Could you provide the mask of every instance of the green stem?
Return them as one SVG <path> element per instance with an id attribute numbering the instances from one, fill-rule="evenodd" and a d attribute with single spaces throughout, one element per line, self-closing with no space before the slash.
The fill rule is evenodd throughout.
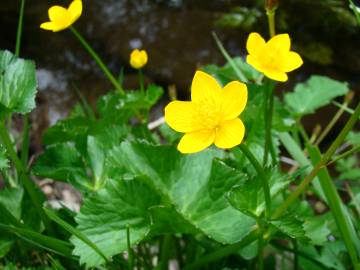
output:
<path id="1" fill-rule="evenodd" d="M 128 268 L 129 270 L 133 270 L 134 262 L 133 250 L 131 249 L 130 234 L 130 226 L 128 225 L 126 226 L 127 240 L 128 257 Z"/>
<path id="2" fill-rule="evenodd" d="M 336 150 L 344 140 L 347 135 L 351 130 L 357 121 L 357 120 L 360 115 L 360 102 L 353 113 L 342 130 L 335 140 L 328 149 L 325 153 L 322 158 L 313 169 L 310 173 L 287 199 L 278 207 L 273 216 L 274 219 L 280 217 L 288 208 L 308 186 L 315 177 L 322 167 L 326 165 Z"/>
<path id="3" fill-rule="evenodd" d="M 246 83 L 248 81 L 246 77 L 238 67 L 230 56 L 225 49 L 222 44 L 215 32 L 212 32 L 212 34 L 218 47 L 220 51 L 233 69 L 236 74 L 241 81 Z"/>
<path id="4" fill-rule="evenodd" d="M 297 254 L 305 259 L 310 261 L 318 266 L 323 269 L 328 270 L 328 267 L 327 267 L 320 262 L 313 258 L 307 254 L 298 249 L 292 249 L 285 246 L 279 244 L 273 241 L 271 244 L 271 245 L 280 250 L 284 250 L 293 253 L 294 255 Z"/>
<path id="5" fill-rule="evenodd" d="M 346 99 L 343 104 L 341 105 L 343 105 L 337 112 L 331 120 L 323 131 L 319 136 L 317 140 L 316 141 L 315 145 L 319 145 L 322 141 L 328 134 L 332 128 L 333 128 L 336 123 L 340 118 L 344 112 L 345 112 L 344 107 L 347 107 L 348 103 L 348 102 Z"/>
<path id="6" fill-rule="evenodd" d="M 266 13 L 268 20 L 269 29 L 270 37 L 276 36 L 275 35 L 275 8 L 271 8 L 273 9 L 266 9 Z"/>
<path id="7" fill-rule="evenodd" d="M 22 135 L 23 140 L 21 156 L 21 159 L 25 167 L 27 166 L 30 139 L 29 136 L 29 118 L 28 114 L 24 114 L 24 122 L 23 137 Z M 20 11 L 20 13 L 18 23 L 17 34 L 16 39 L 15 54 L 18 58 L 20 54 L 21 41 L 23 25 L 24 18 L 25 0 L 21 0 Z M 11 115 L 10 118 L 11 120 Z"/>
<path id="8" fill-rule="evenodd" d="M 264 265 L 263 250 L 264 246 L 263 231 L 264 230 L 260 229 L 261 232 L 258 239 L 258 270 L 262 270 L 264 269 Z M 260 228 L 260 224 L 258 223 L 259 228 Z"/>
<path id="9" fill-rule="evenodd" d="M 144 77 L 142 69 L 140 68 L 138 71 L 139 82 L 140 88 L 141 93 L 143 94 L 145 93 L 144 86 Z"/>
<path id="10" fill-rule="evenodd" d="M 71 31 L 84 47 L 93 58 L 104 73 L 106 76 L 117 90 L 118 90 L 121 95 L 125 94 L 124 90 L 123 89 L 119 83 L 114 77 L 110 71 L 103 62 L 99 56 L 87 42 L 77 30 L 72 26 L 68 28 L 71 30 Z"/>
<path id="11" fill-rule="evenodd" d="M 267 177 L 263 169 L 258 161 L 245 144 L 240 144 L 239 148 L 240 148 L 249 161 L 250 161 L 257 172 L 259 177 L 260 177 L 264 193 L 266 207 L 265 212 L 265 216 L 268 217 L 270 216 L 271 206 L 271 199 L 270 188 L 268 182 Z"/>
<path id="12" fill-rule="evenodd" d="M 335 156 L 335 158 L 330 161 L 326 166 L 328 166 L 348 156 L 359 151 L 360 149 L 360 145 L 356 145 L 358 146 L 355 146 L 351 149 L 337 156 Z"/>
<path id="13" fill-rule="evenodd" d="M 202 257 L 196 261 L 184 267 L 183 270 L 203 269 L 201 267 L 209 264 L 237 252 L 244 247 L 248 245 L 257 239 L 258 239 L 259 235 L 259 230 L 254 230 L 239 242 L 235 244 L 230 245 L 219 248 L 213 252 Z"/>
<path id="14" fill-rule="evenodd" d="M 20 13 L 18 23 L 17 34 L 16 39 L 15 54 L 18 58 L 19 57 L 21 44 L 21 40 L 23 24 L 24 10 L 25 4 L 25 0 L 21 0 L 20 11 Z"/>
<path id="15" fill-rule="evenodd" d="M 0 122 L 0 136 L 1 140 L 5 146 L 8 154 L 14 164 L 16 169 L 20 176 L 19 177 L 23 184 L 33 203 L 40 217 L 44 223 L 45 227 L 51 235 L 54 232 L 50 222 L 47 216 L 43 210 L 41 201 L 37 194 L 34 183 L 30 179 L 27 173 L 26 169 L 14 150 L 13 145 L 11 141 L 10 136 L 3 122 Z"/>
<path id="16" fill-rule="evenodd" d="M 24 122 L 22 139 L 21 158 L 21 160 L 25 168 L 27 169 L 28 160 L 29 156 L 30 136 L 30 131 L 29 114 L 25 114 L 23 120 Z"/>
<path id="17" fill-rule="evenodd" d="M 266 80 L 266 86 L 265 101 L 264 99 L 265 104 L 264 109 L 265 131 L 265 144 L 264 149 L 263 166 L 266 166 L 268 161 L 269 150 L 272 146 L 271 133 L 272 126 L 273 110 L 274 99 L 273 90 L 273 86 L 270 80 Z M 273 151 L 271 151 L 272 159 L 276 159 L 276 158 L 273 153 Z M 272 161 L 275 162 L 275 160 Z"/>
<path id="18" fill-rule="evenodd" d="M 167 270 L 168 268 L 169 257 L 170 253 L 172 240 L 171 235 L 169 235 L 165 234 L 163 239 L 161 247 L 160 265 L 159 269 L 162 270 Z"/>
<path id="19" fill-rule="evenodd" d="M 296 239 L 293 240 L 294 248 L 294 270 L 298 270 L 299 268 L 299 263 L 298 248 L 298 244 Z"/>

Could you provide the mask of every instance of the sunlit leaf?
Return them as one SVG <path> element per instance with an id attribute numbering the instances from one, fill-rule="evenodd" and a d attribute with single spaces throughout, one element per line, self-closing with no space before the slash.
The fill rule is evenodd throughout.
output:
<path id="1" fill-rule="evenodd" d="M 306 82 L 297 84 L 294 91 L 285 95 L 285 102 L 289 107 L 296 117 L 300 117 L 309 114 L 314 113 L 318 109 L 328 104 L 335 98 L 339 96 L 345 95 L 348 91 L 348 87 L 347 83 L 337 81 L 327 77 L 321 76 L 313 75 Z"/>
<path id="2" fill-rule="evenodd" d="M 18 58 L 8 51 L 0 51 L 0 104 L 4 106 L 8 110 L 12 112 L 23 113 L 29 113 L 35 106 L 35 98 L 37 85 L 36 80 L 35 65 L 33 61 Z"/>

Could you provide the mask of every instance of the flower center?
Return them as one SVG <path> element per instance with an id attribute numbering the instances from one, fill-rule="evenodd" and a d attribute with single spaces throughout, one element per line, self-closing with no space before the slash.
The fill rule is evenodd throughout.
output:
<path id="1" fill-rule="evenodd" d="M 203 103 L 199 103 L 197 104 L 196 105 L 196 111 L 194 115 L 195 115 L 196 119 L 193 119 L 197 122 L 201 129 L 211 130 L 216 129 L 219 125 L 221 121 L 221 111 L 219 107 L 214 104 Z"/>

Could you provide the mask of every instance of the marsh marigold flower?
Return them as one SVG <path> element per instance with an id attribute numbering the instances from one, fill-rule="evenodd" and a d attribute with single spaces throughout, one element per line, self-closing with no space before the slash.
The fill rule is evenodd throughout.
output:
<path id="1" fill-rule="evenodd" d="M 183 153 L 193 153 L 198 152 L 208 147 L 213 143 L 219 148 L 231 148 L 241 143 L 245 133 L 245 128 L 243 123 L 238 117 L 245 108 L 247 101 L 247 89 L 246 85 L 237 81 L 229 82 L 223 89 L 213 77 L 201 71 L 197 71 L 193 79 L 191 89 L 191 101 L 174 101 L 168 104 L 165 108 L 165 121 L 174 130 L 185 134 L 181 139 L 178 145 L 178 150 Z"/>
<path id="2" fill-rule="evenodd" d="M 41 23 L 40 28 L 47 30 L 54 31 L 52 32 L 57 32 L 65 29 L 72 25 L 81 15 L 82 13 L 82 1 L 80 0 L 74 0 L 69 6 L 67 9 L 61 6 L 56 5 L 49 8 L 48 13 L 50 21 L 50 22 Z"/>
<path id="3" fill-rule="evenodd" d="M 303 62 L 299 54 L 290 50 L 291 42 L 288 34 L 280 34 L 273 37 L 267 42 L 257 33 L 251 33 L 248 38 L 246 46 L 248 53 L 246 60 L 248 64 L 249 64 L 269 78 L 278 81 L 287 81 L 288 77 L 286 73 L 294 70 L 300 67 L 303 63 Z"/>
<path id="4" fill-rule="evenodd" d="M 148 56 L 146 51 L 144 50 L 140 50 L 136 49 L 132 51 L 130 55 L 130 65 L 135 69 L 139 69 L 146 65 L 148 61 Z"/>

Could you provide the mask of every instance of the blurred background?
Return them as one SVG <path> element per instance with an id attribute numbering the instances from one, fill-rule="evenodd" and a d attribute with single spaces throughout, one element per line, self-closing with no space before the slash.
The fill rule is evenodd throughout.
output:
<path id="1" fill-rule="evenodd" d="M 231 56 L 246 56 L 245 46 L 247 37 L 250 32 L 257 31 L 268 39 L 268 28 L 264 8 L 264 0 L 98 0 L 83 0 L 84 9 L 82 17 L 76 22 L 75 26 L 100 55 L 115 75 L 124 67 L 125 73 L 125 88 L 132 89 L 137 87 L 137 72 L 131 69 L 128 62 L 131 49 L 142 48 L 148 50 L 149 62 L 144 71 L 148 83 L 152 82 L 163 86 L 165 90 L 171 85 L 175 85 L 180 99 L 184 99 L 188 96 L 191 79 L 197 67 L 209 64 L 224 64 L 225 60 L 218 50 L 211 34 L 212 30 L 216 32 Z M 48 19 L 47 11 L 50 6 L 55 4 L 67 6 L 71 1 L 59 0 L 27 0 L 25 8 L 24 32 L 20 56 L 36 60 L 39 92 L 37 100 L 37 108 L 32 114 L 34 134 L 33 145 L 40 145 L 40 138 L 36 138 L 36 134 L 41 134 L 43 129 L 67 115 L 79 98 L 75 91 L 82 93 L 93 106 L 99 96 L 110 90 L 111 86 L 93 60 L 69 31 L 54 33 L 39 29 L 39 25 Z M 335 79 L 349 82 L 352 89 L 357 90 L 360 85 L 360 30 L 346 0 L 281 0 L 276 15 L 276 33 L 287 32 L 291 35 L 293 49 L 301 54 L 305 63 L 303 67 L 291 73 L 289 83 L 278 87 L 278 94 L 285 87 L 289 89 L 298 81 L 303 81 L 311 74 L 327 75 Z M 2 0 L 0 6 L 0 23 L 2 31 L 0 39 L 0 48 L 14 51 L 17 24 L 20 0 Z M 157 114 L 162 114 L 160 105 Z"/>

